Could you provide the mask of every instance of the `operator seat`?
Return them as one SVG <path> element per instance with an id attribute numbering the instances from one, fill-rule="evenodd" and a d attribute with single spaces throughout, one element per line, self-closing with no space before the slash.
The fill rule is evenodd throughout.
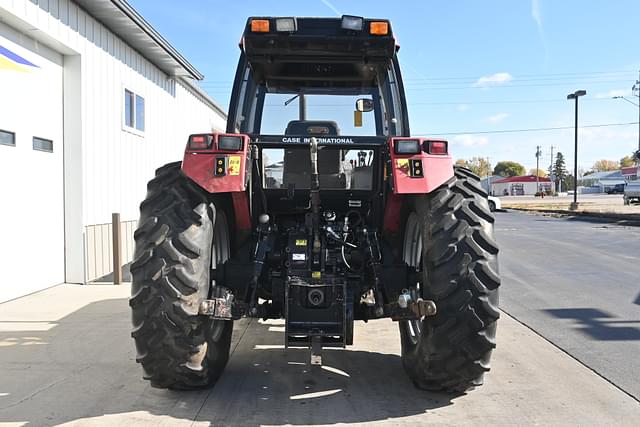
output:
<path id="1" fill-rule="evenodd" d="M 285 135 L 312 136 L 338 136 L 340 132 L 337 123 L 334 121 L 321 121 L 299 120 L 294 120 L 289 122 L 285 131 Z"/>
<path id="2" fill-rule="evenodd" d="M 311 162 L 308 148 L 299 146 L 285 149 L 284 157 L 283 182 L 285 189 L 292 183 L 297 188 L 310 188 L 310 182 Z M 342 150 L 327 148 L 320 146 L 318 152 L 318 167 L 320 186 L 324 189 L 346 189 L 346 178 L 342 166 Z M 335 121 L 318 121 L 296 120 L 288 123 L 285 135 L 306 136 L 339 136 L 339 129 Z"/>

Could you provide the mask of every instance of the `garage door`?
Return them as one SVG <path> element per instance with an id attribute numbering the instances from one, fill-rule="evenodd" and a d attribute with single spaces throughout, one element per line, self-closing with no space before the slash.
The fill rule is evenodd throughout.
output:
<path id="1" fill-rule="evenodd" d="M 0 23 L 0 254 L 0 302 L 11 299 L 64 282 L 64 216 L 63 193 L 63 164 L 62 57 L 46 47 L 16 33 Z"/>

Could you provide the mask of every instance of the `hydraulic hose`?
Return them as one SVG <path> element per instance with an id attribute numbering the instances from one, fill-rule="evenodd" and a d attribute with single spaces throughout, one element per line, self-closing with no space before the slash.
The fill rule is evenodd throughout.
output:
<path id="1" fill-rule="evenodd" d="M 320 189 L 318 169 L 318 147 L 316 138 L 312 136 L 310 143 L 311 176 L 310 194 L 310 198 L 312 213 L 312 224 L 314 240 L 313 243 L 313 252 L 318 254 L 321 250 L 321 243 L 319 234 L 320 220 Z"/>

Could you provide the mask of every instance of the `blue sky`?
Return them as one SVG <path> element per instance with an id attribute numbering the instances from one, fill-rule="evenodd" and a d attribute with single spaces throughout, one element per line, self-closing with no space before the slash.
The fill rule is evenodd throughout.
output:
<path id="1" fill-rule="evenodd" d="M 573 126 L 574 103 L 565 99 L 567 94 L 579 89 L 587 90 L 587 96 L 580 99 L 580 126 L 638 122 L 638 108 L 620 99 L 610 99 L 614 95 L 623 95 L 637 103 L 638 98 L 632 96 L 631 89 L 640 69 L 640 59 L 637 0 L 595 1 L 563 0 L 410 1 L 352 0 L 272 1 L 128 0 L 140 13 L 206 77 L 201 86 L 226 108 L 239 52 L 238 44 L 247 16 L 337 16 L 347 14 L 390 19 L 401 48 L 399 56 L 407 93 L 412 133 L 416 135 L 439 135 L 451 140 L 454 158 L 489 157 L 492 165 L 501 160 L 513 160 L 534 168 L 536 145 L 542 146 L 541 165 L 549 165 L 551 145 L 564 153 L 569 168 L 573 167 L 573 129 L 535 132 L 485 133 L 498 131 Z M 587 170 L 599 159 L 618 160 L 638 147 L 638 124 L 622 126 L 590 127 L 580 130 L 578 166 Z"/>

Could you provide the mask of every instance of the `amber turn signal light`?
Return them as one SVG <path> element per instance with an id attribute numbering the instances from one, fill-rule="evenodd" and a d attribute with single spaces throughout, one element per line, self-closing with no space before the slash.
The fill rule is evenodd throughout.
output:
<path id="1" fill-rule="evenodd" d="M 370 24 L 370 34 L 373 35 L 387 35 L 389 31 L 389 26 L 388 22 L 382 21 L 372 21 Z"/>
<path id="2" fill-rule="evenodd" d="M 251 31 L 254 32 L 269 32 L 270 29 L 269 20 L 263 19 L 255 19 L 251 21 Z"/>

